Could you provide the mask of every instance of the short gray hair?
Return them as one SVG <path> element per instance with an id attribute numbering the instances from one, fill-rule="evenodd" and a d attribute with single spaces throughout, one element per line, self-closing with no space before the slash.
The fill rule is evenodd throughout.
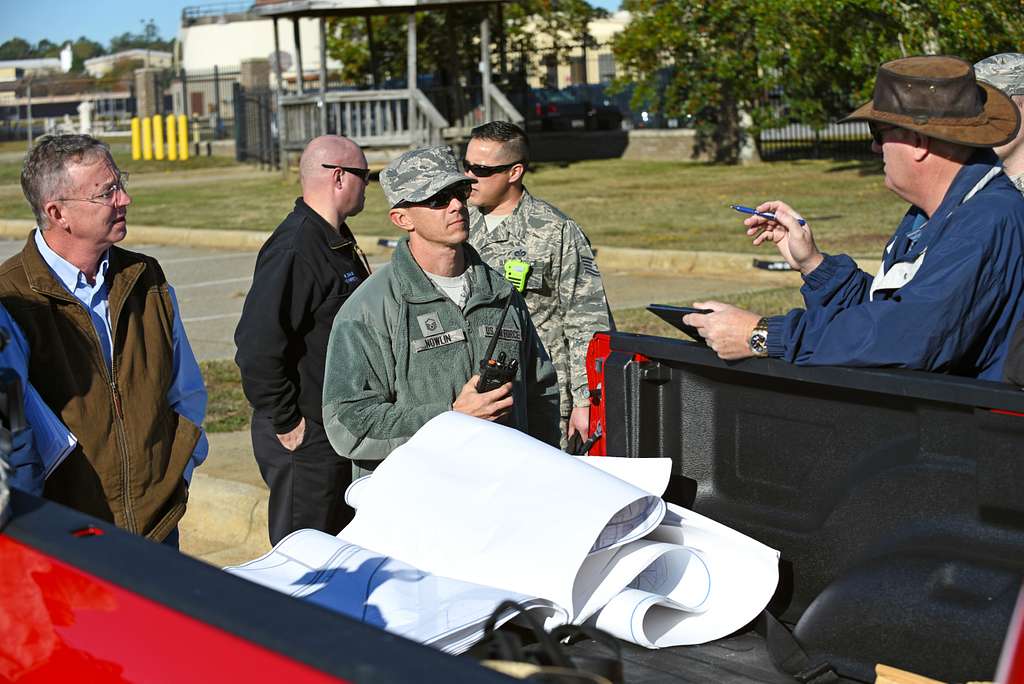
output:
<path id="1" fill-rule="evenodd" d="M 109 145 L 89 135 L 70 134 L 64 135 L 42 136 L 26 157 L 21 174 L 21 184 L 24 195 L 35 215 L 39 228 L 45 229 L 49 223 L 44 211 L 44 205 L 66 191 L 70 183 L 69 164 L 77 164 L 100 155 L 110 158 Z"/>

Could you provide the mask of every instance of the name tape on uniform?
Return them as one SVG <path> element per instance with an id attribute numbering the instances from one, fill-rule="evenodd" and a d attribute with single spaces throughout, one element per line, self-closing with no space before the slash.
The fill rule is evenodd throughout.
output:
<path id="1" fill-rule="evenodd" d="M 464 330 L 458 329 L 448 332 L 444 332 L 417 340 L 412 340 L 412 345 L 415 352 L 420 352 L 445 346 L 466 340 Z"/>

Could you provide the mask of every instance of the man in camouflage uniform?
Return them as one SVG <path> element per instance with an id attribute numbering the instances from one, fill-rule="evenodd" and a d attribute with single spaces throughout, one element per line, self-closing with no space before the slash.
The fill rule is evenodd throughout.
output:
<path id="1" fill-rule="evenodd" d="M 453 155 L 446 147 L 434 147 L 406 152 L 381 172 L 380 181 L 388 201 L 390 221 L 409 235 L 396 246 L 391 262 L 375 272 L 346 300 L 334 320 L 327 349 L 323 399 L 324 428 L 336 452 L 354 461 L 357 475 L 379 462 L 438 414 L 452 410 L 515 428 L 554 446 L 559 439 L 557 378 L 522 298 L 502 276 L 482 262 L 475 250 L 467 244 L 469 222 L 466 202 L 472 180 L 463 176 Z M 519 364 L 511 381 L 489 391 L 477 392 L 478 371 L 494 335 L 499 335 L 494 354 Z"/>
<path id="2" fill-rule="evenodd" d="M 1007 94 L 1021 111 L 1024 120 L 1024 53 L 1003 53 L 988 57 L 975 64 L 974 68 L 977 79 L 987 82 Z M 1024 125 L 1022 125 L 1015 139 L 1005 145 L 994 148 L 994 152 L 999 156 L 1003 163 L 1004 172 L 1022 193 L 1024 193 Z M 1024 319 L 1017 324 L 1011 341 L 1004 368 L 1004 380 L 1024 388 Z"/>
<path id="3" fill-rule="evenodd" d="M 529 162 L 529 146 L 526 134 L 515 124 L 498 121 L 479 126 L 472 131 L 464 162 L 465 175 L 476 180 L 470 195 L 470 242 L 486 263 L 501 272 L 508 260 L 518 260 L 530 264 L 524 295 L 533 321 L 555 367 L 559 380 L 563 447 L 567 438 L 577 431 L 584 440 L 589 436 L 589 395 L 585 364 L 588 345 L 595 332 L 611 329 L 612 323 L 603 285 L 589 241 L 577 223 L 551 205 L 532 196 L 523 185 L 523 177 Z"/>
<path id="4" fill-rule="evenodd" d="M 1019 108 L 1024 120 L 1024 53 L 1003 53 L 991 56 L 975 64 L 974 68 L 977 79 L 988 83 L 1004 92 Z M 1004 172 L 1022 193 L 1024 193 L 1024 125 L 1022 125 L 1015 138 L 1005 145 L 993 149 L 1003 163 Z"/>

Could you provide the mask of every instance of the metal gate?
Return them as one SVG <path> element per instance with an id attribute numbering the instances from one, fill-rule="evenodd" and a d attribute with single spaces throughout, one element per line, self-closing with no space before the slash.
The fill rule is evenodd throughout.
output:
<path id="1" fill-rule="evenodd" d="M 234 119 L 235 127 L 236 160 L 240 162 L 258 163 L 260 168 L 280 169 L 280 159 L 278 143 L 274 92 L 269 89 L 246 89 L 236 82 L 233 86 Z"/>

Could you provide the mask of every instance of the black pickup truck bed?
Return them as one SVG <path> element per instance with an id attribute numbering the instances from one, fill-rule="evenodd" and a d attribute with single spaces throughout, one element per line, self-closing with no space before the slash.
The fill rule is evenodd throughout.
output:
<path id="1" fill-rule="evenodd" d="M 618 332 L 597 337 L 591 352 L 594 389 L 608 455 L 672 458 L 675 476 L 666 496 L 781 551 L 783 580 L 769 610 L 795 627 L 794 634 L 812 657 L 827 659 L 842 675 L 873 682 L 873 664 L 881 662 L 944 680 L 991 679 L 1024 574 L 1024 393 L 1002 384 L 913 371 L 799 367 L 765 358 L 725 364 L 701 344 Z M 744 656 L 719 653 L 717 643 L 695 651 L 663 652 L 656 658 L 742 662 L 750 681 L 773 681 L 755 635 L 746 634 L 724 643 L 755 646 Z"/>

